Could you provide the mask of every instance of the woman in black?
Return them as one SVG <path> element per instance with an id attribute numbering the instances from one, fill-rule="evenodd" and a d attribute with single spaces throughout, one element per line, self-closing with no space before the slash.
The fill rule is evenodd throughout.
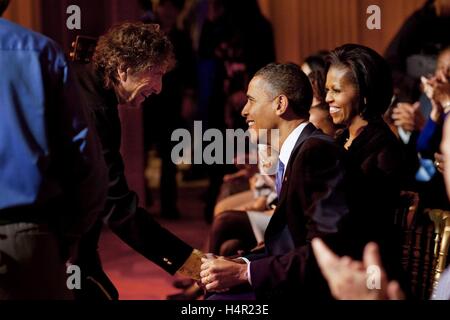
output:
<path id="1" fill-rule="evenodd" d="M 379 243 L 383 257 L 391 268 L 391 274 L 397 276 L 400 271 L 400 246 L 398 240 L 399 233 L 394 228 L 394 214 L 398 206 L 403 174 L 403 158 L 400 143 L 381 117 L 389 106 L 393 95 L 392 76 L 389 66 L 380 55 L 371 49 L 360 45 L 347 44 L 332 51 L 330 55 L 330 66 L 327 74 L 326 87 L 326 101 L 330 107 L 330 114 L 335 124 L 342 127 L 336 139 L 346 149 L 347 194 L 350 213 L 347 227 L 354 237 L 347 238 L 348 244 L 341 247 L 351 249 L 356 256 L 361 255 L 365 243 L 372 241 Z"/>

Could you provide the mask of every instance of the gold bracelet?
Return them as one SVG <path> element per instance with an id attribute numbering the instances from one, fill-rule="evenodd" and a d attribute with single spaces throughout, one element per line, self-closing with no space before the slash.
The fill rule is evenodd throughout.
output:
<path id="1" fill-rule="evenodd" d="M 177 272 L 182 275 L 193 279 L 198 281 L 201 280 L 200 273 L 201 269 L 200 269 L 202 262 L 201 263 L 201 258 L 205 257 L 204 253 L 196 249 L 194 249 L 189 257 L 182 266 Z"/>

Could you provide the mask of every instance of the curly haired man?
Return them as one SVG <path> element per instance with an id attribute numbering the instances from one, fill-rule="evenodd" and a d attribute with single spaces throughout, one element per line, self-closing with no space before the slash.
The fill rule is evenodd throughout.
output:
<path id="1" fill-rule="evenodd" d="M 83 274 L 82 289 L 77 292 L 80 299 L 117 299 L 119 293 L 103 271 L 97 250 L 98 241 L 102 226 L 105 223 L 129 246 L 171 274 L 178 272 L 195 278 L 199 277 L 200 258 L 202 254 L 159 225 L 146 210 L 138 206 L 138 199 L 136 193 L 129 190 L 124 172 L 124 166 L 120 151 L 120 121 L 117 108 L 119 104 L 138 106 L 151 94 L 157 94 L 161 91 L 163 75 L 174 65 L 174 57 L 172 45 L 159 29 L 158 25 L 127 22 L 114 27 L 106 34 L 100 38 L 90 64 L 74 64 L 86 103 L 93 114 L 102 145 L 104 157 L 109 170 L 109 187 L 107 201 L 103 216 L 81 242 L 78 259 L 74 262 L 81 267 Z"/>

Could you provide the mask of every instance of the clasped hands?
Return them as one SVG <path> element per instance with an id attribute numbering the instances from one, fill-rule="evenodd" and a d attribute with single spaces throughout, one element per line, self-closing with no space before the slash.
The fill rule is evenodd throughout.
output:
<path id="1" fill-rule="evenodd" d="M 218 293 L 225 292 L 236 286 L 243 284 L 248 283 L 247 264 L 243 259 L 230 259 L 223 257 L 218 257 L 210 254 L 208 258 L 202 258 L 202 262 L 200 276 L 201 278 L 200 285 L 210 292 L 216 292 Z"/>

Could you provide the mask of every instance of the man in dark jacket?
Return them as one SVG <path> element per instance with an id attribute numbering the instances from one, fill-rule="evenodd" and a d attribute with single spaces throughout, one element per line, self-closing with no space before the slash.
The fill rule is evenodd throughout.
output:
<path id="1" fill-rule="evenodd" d="M 117 106 L 121 104 L 138 107 L 150 94 L 157 94 L 161 91 L 163 75 L 173 66 L 173 48 L 168 39 L 162 34 L 157 25 L 138 23 L 125 23 L 112 29 L 100 39 L 95 51 L 92 64 L 75 66 L 85 100 L 93 115 L 102 145 L 103 153 L 109 172 L 109 187 L 107 201 L 103 217 L 82 241 L 77 263 L 83 271 L 84 285 L 79 293 L 79 298 L 84 299 L 106 298 L 118 299 L 117 291 L 102 269 L 97 249 L 101 229 L 104 222 L 126 243 L 135 250 L 171 274 L 178 272 L 198 279 L 200 253 L 158 224 L 145 209 L 139 207 L 136 193 L 129 190 L 124 172 L 124 166 L 120 151 L 121 129 Z"/>
<path id="2" fill-rule="evenodd" d="M 330 295 L 326 284 L 321 276 L 312 254 L 310 242 L 314 237 L 330 237 L 337 233 L 339 224 L 348 213 L 344 194 L 343 181 L 344 174 L 341 159 L 341 148 L 328 136 L 308 122 L 310 106 L 312 102 L 312 89 L 308 78 L 296 64 L 270 64 L 257 72 L 249 85 L 247 93 L 248 101 L 242 112 L 255 136 L 268 129 L 267 134 L 272 138 L 274 129 L 279 131 L 279 158 L 276 182 L 279 201 L 265 233 L 265 252 L 259 255 L 255 255 L 233 261 L 220 258 L 215 260 L 204 260 L 201 275 L 207 290 L 218 291 L 243 285 L 251 285 L 246 295 L 236 292 L 238 299 L 269 299 L 326 297 Z M 223 299 L 223 295 L 213 295 L 212 299 Z M 277 148 L 276 140 L 268 143 Z"/>

